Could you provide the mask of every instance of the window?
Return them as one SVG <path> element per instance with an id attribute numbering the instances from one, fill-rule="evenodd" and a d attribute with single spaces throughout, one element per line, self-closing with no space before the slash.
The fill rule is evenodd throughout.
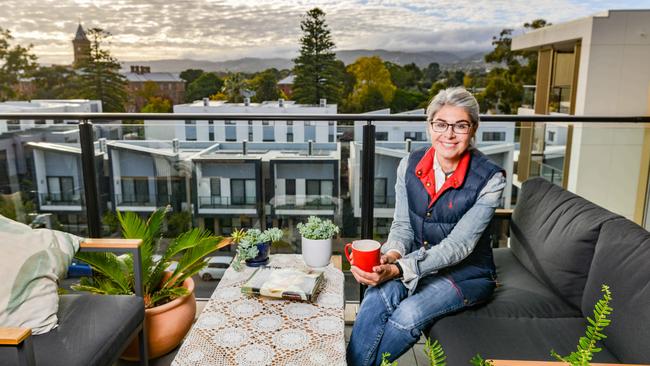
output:
<path id="1" fill-rule="evenodd" d="M 122 202 L 127 203 L 143 203 L 149 201 L 149 192 L 148 177 L 123 177 L 121 183 L 122 181 Z"/>
<path id="2" fill-rule="evenodd" d="M 185 121 L 186 129 L 185 127 L 186 140 L 189 141 L 195 141 L 197 140 L 196 127 L 196 121 L 192 120 L 187 120 Z"/>
<path id="3" fill-rule="evenodd" d="M 251 204 L 255 204 L 256 200 L 256 184 L 255 180 L 233 179 L 229 182 L 231 182 L 231 203 L 235 205 Z"/>
<path id="4" fill-rule="evenodd" d="M 306 180 L 306 194 L 309 196 L 319 196 L 320 194 L 320 181 L 318 180 Z"/>
<path id="5" fill-rule="evenodd" d="M 214 141 L 214 122 L 213 120 L 209 120 L 208 122 L 209 126 L 209 134 L 208 138 L 210 141 Z"/>
<path id="6" fill-rule="evenodd" d="M 39 120 L 35 120 L 35 124 L 38 125 L 45 125 L 46 123 L 47 122 L 43 119 L 37 119 Z"/>
<path id="7" fill-rule="evenodd" d="M 287 121 L 287 126 L 293 126 L 293 121 Z"/>
<path id="8" fill-rule="evenodd" d="M 506 137 L 506 133 L 504 132 L 500 132 L 490 131 L 488 132 L 483 132 L 482 136 L 482 140 L 485 142 L 504 141 L 505 141 Z"/>
<path id="9" fill-rule="evenodd" d="M 61 119 L 56 119 L 52 122 L 55 124 L 62 124 L 63 122 L 63 120 Z"/>
<path id="10" fill-rule="evenodd" d="M 7 126 L 7 130 L 10 131 L 16 131 L 21 129 L 20 121 L 18 120 L 7 120 L 6 124 Z"/>
<path id="11" fill-rule="evenodd" d="M 296 192 L 296 180 L 294 179 L 286 179 L 285 184 L 285 195 L 290 196 L 295 196 Z"/>
<path id="12" fill-rule="evenodd" d="M 374 203 L 380 204 L 384 204 L 386 203 L 387 193 L 387 178 L 375 178 L 374 183 Z"/>
<path id="13" fill-rule="evenodd" d="M 293 132 L 288 132 L 287 135 L 287 142 L 294 142 L 294 136 Z"/>
<path id="14" fill-rule="evenodd" d="M 236 141 L 236 129 L 235 122 L 233 121 L 225 121 L 225 140 L 230 142 L 235 141 Z"/>
<path id="15" fill-rule="evenodd" d="M 47 183 L 49 195 L 49 200 L 56 202 L 71 202 L 74 198 L 74 188 L 73 177 L 69 176 L 47 176 Z"/>
<path id="16" fill-rule="evenodd" d="M 555 136 L 556 132 L 554 131 L 548 131 L 548 141 L 550 142 L 554 142 L 555 140 Z"/>
<path id="17" fill-rule="evenodd" d="M 387 141 L 388 139 L 388 132 L 376 132 L 376 140 L 379 141 Z"/>
<path id="18" fill-rule="evenodd" d="M 404 140 L 409 139 L 410 139 L 413 141 L 425 141 L 425 136 L 423 132 L 414 132 L 410 131 L 412 132 L 405 132 L 404 135 Z"/>
<path id="19" fill-rule="evenodd" d="M 210 193 L 212 197 L 219 196 L 221 196 L 221 182 L 220 178 L 210 178 Z"/>
<path id="20" fill-rule="evenodd" d="M 262 121 L 262 125 L 265 126 L 269 126 L 269 121 Z"/>

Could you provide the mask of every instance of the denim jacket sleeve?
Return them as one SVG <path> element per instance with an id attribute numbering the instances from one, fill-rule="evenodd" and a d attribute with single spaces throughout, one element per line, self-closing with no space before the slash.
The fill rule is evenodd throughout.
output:
<path id="1" fill-rule="evenodd" d="M 412 250 L 410 249 L 413 240 L 414 234 L 410 224 L 409 212 L 408 207 L 408 202 L 405 184 L 405 178 L 408 161 L 408 155 L 400 161 L 397 169 L 395 191 L 395 207 L 394 216 L 386 243 L 381 248 L 382 254 L 392 250 L 397 251 L 403 257 Z"/>
<path id="2" fill-rule="evenodd" d="M 506 184 L 506 180 L 503 174 L 498 172 L 488 181 L 480 193 L 473 207 L 469 209 L 456 225 L 449 235 L 438 244 L 428 249 L 420 248 L 414 251 L 408 251 L 399 261 L 404 273 L 402 280 L 405 286 L 409 289 L 409 294 L 414 291 L 420 278 L 434 273 L 443 268 L 455 265 L 467 257 L 474 249 L 478 241 L 491 220 L 495 210 L 500 205 L 502 194 Z M 408 219 L 408 205 L 405 213 L 397 213 L 397 203 L 395 217 L 405 215 L 410 229 L 410 223 Z M 411 231 L 411 242 L 413 236 Z"/>

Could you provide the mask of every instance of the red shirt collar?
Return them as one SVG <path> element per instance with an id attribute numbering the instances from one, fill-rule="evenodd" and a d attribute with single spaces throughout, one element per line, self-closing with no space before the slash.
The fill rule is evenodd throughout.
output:
<path id="1" fill-rule="evenodd" d="M 449 178 L 447 178 L 438 192 L 435 189 L 435 176 L 434 167 L 435 151 L 433 147 L 430 147 L 415 167 L 415 173 L 429 195 L 430 200 L 429 207 L 431 207 L 442 194 L 448 189 L 452 188 L 456 189 L 460 187 L 464 182 L 469 166 L 471 155 L 468 149 L 463 153 L 456 169 Z"/>

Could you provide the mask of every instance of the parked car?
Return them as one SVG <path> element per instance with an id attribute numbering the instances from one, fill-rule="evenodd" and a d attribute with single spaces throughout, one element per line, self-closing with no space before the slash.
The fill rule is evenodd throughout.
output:
<path id="1" fill-rule="evenodd" d="M 234 258 L 227 256 L 211 256 L 204 259 L 209 263 L 206 267 L 200 271 L 199 270 L 199 275 L 204 281 L 208 281 L 222 278 L 226 270 Z"/>
<path id="2" fill-rule="evenodd" d="M 177 261 L 171 261 L 169 265 L 165 270 L 169 272 L 172 272 L 176 270 L 178 263 Z M 155 266 L 162 258 L 162 256 L 158 254 L 154 254 L 152 257 Z"/>
<path id="3" fill-rule="evenodd" d="M 67 277 L 92 277 L 92 271 L 91 267 L 87 263 L 74 259 L 68 268 Z"/>

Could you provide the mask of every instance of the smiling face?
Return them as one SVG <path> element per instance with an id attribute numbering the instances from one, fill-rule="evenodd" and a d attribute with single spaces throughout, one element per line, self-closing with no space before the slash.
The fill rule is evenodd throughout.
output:
<path id="1" fill-rule="evenodd" d="M 462 123 L 470 124 L 469 132 L 465 134 L 459 134 L 450 126 L 443 132 L 436 132 L 429 122 L 427 127 L 431 137 L 432 145 L 436 152 L 439 163 L 444 167 L 450 167 L 455 168 L 460 159 L 461 155 L 466 151 L 475 132 L 475 128 L 471 125 L 471 120 L 469 115 L 463 108 L 449 105 L 445 105 L 434 115 L 432 121 L 437 122 L 444 122 L 451 125 Z"/>

